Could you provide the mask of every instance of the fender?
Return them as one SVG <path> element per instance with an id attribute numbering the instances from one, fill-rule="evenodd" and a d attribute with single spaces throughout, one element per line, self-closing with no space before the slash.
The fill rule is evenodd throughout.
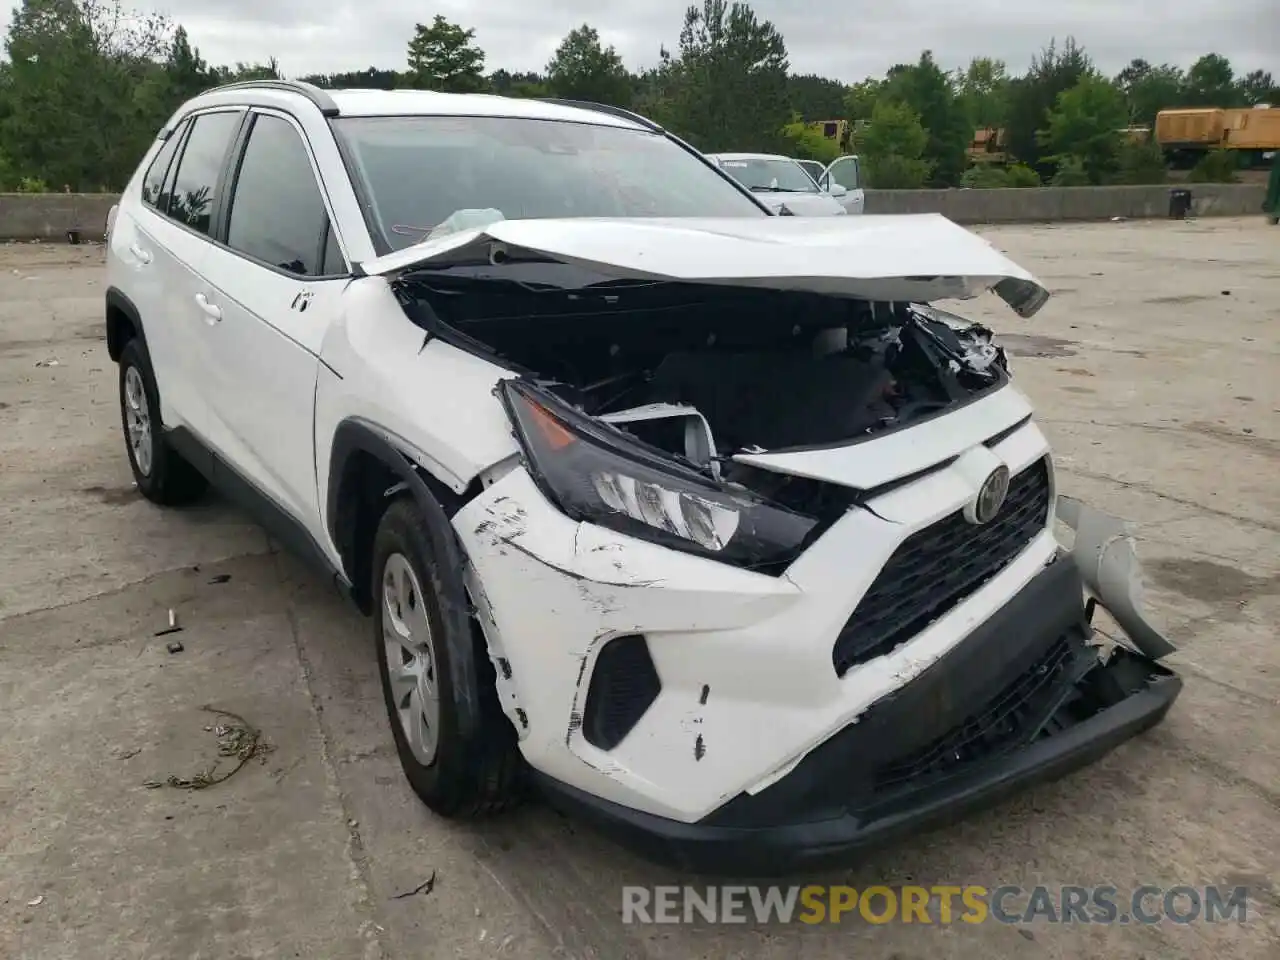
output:
<path id="1" fill-rule="evenodd" d="M 105 320 L 108 352 L 111 360 L 117 363 L 124 345 L 118 323 L 114 318 L 114 314 L 118 312 L 128 319 L 139 337 L 146 343 L 146 337 L 140 312 L 130 298 L 115 286 L 108 288 L 105 294 Z"/>
<path id="2" fill-rule="evenodd" d="M 370 576 L 360 577 L 361 518 L 358 501 L 349 494 L 344 498 L 342 488 L 350 458 L 364 454 L 376 459 L 398 481 L 377 492 L 379 497 L 397 489 L 404 489 L 416 500 L 436 552 L 439 602 L 446 641 L 454 647 L 449 658 L 455 690 L 468 691 L 482 689 L 471 644 L 472 626 L 464 576 L 465 559 L 444 507 L 418 467 L 386 432 L 363 419 L 351 418 L 340 422 L 334 434 L 329 469 L 329 483 L 326 499 L 326 524 L 353 587 L 353 599 L 370 613 L 375 598 L 365 596 Z M 481 705 L 468 697 L 460 706 L 459 724 L 464 735 L 478 734 L 482 722 Z M 371 544 L 372 530 L 366 530 L 363 534 Z"/>

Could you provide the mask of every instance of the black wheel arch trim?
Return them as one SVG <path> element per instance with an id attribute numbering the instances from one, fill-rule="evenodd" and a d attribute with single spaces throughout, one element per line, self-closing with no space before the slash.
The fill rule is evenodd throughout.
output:
<path id="1" fill-rule="evenodd" d="M 111 316 L 112 310 L 118 310 L 128 318 L 140 338 L 146 343 L 146 338 L 141 313 L 129 296 L 114 285 L 106 289 L 105 298 L 106 314 L 105 318 L 108 352 L 112 361 L 117 363 L 124 344 L 119 339 L 113 327 Z"/>
<path id="2" fill-rule="evenodd" d="M 350 511 L 340 510 L 343 479 L 352 456 L 364 454 L 375 458 L 398 479 L 387 493 L 401 488 L 412 496 L 420 511 L 436 556 L 439 595 L 438 602 L 446 638 L 471 638 L 472 623 L 464 573 L 464 556 L 446 510 L 427 480 L 441 482 L 427 474 L 398 447 L 392 437 L 366 421 L 350 418 L 339 423 L 332 442 L 326 497 L 326 525 L 344 565 L 347 578 L 355 585 L 354 595 L 359 605 L 366 585 L 355 582 L 359 567 L 356 554 L 357 517 Z M 460 733 L 467 737 L 478 734 L 482 727 L 482 706 L 477 697 L 482 682 L 473 656 L 469 646 L 449 658 L 454 688 L 458 695 Z M 370 608 L 375 598 L 367 597 Z"/>

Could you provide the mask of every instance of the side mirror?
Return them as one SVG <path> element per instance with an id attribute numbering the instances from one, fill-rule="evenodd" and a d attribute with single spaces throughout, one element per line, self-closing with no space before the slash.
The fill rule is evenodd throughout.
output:
<path id="1" fill-rule="evenodd" d="M 848 191 L 843 185 L 829 181 L 828 180 L 827 191 L 833 198 L 840 198 L 846 196 Z"/>

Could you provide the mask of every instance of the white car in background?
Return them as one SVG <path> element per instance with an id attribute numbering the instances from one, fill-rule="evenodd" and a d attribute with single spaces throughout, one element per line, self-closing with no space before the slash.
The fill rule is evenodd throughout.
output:
<path id="1" fill-rule="evenodd" d="M 794 159 L 777 155 L 746 153 L 721 153 L 707 155 L 724 171 L 755 194 L 777 212 L 785 211 L 798 216 L 829 216 L 844 215 L 849 212 L 839 200 L 845 195 L 842 187 L 837 187 L 833 193 L 820 188 L 811 175 Z"/>

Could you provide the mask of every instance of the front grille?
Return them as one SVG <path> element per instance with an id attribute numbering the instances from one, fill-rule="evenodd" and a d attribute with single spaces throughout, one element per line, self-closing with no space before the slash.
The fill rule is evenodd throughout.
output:
<path id="1" fill-rule="evenodd" d="M 964 765 L 996 755 L 1004 750 L 1022 745 L 1044 724 L 1048 712 L 1059 698 L 1059 687 L 1073 658 L 1072 633 L 1056 640 L 1036 662 L 979 711 L 905 758 L 898 758 L 876 769 L 873 789 L 878 794 L 888 793 L 907 785 L 917 786 L 955 772 Z"/>
<path id="2" fill-rule="evenodd" d="M 841 676 L 852 667 L 886 654 L 906 642 L 939 617 L 965 599 L 1017 557 L 1047 523 L 1050 501 L 1048 459 L 1043 459 L 1012 478 L 1006 500 L 995 521 L 979 526 L 968 523 L 960 510 L 907 538 L 892 555 L 838 636 L 832 653 L 836 674 Z"/>

